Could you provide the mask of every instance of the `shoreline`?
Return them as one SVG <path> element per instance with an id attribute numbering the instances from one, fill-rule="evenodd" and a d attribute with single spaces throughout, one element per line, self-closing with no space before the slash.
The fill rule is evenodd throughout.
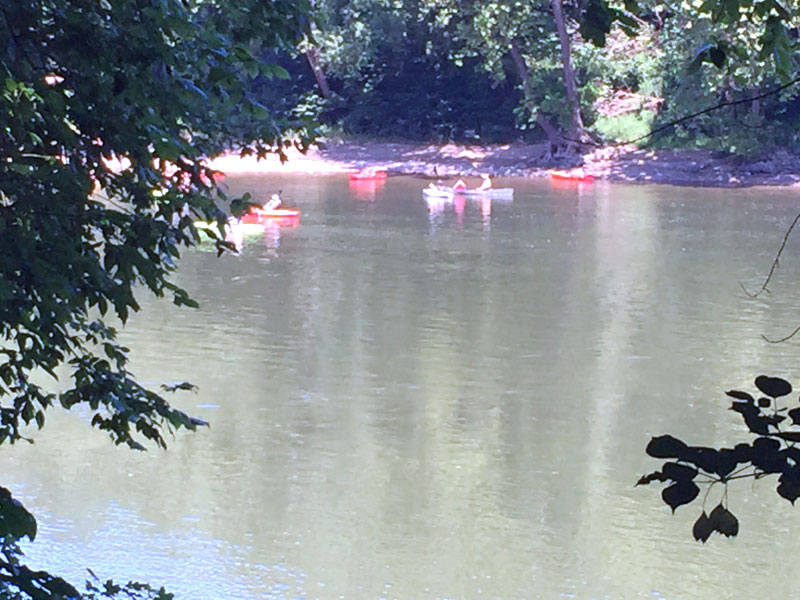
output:
<path id="1" fill-rule="evenodd" d="M 208 166 L 228 174 L 259 174 L 276 173 L 322 175 L 342 173 L 367 167 L 380 167 L 392 175 L 404 175 L 433 178 L 473 177 L 485 172 L 495 177 L 546 177 L 550 169 L 569 169 L 581 160 L 555 159 L 549 156 L 544 145 L 503 144 L 482 146 L 450 143 L 444 144 L 419 144 L 396 142 L 329 142 L 310 149 L 304 154 L 295 149 L 287 150 L 288 161 L 282 163 L 275 154 L 259 161 L 253 156 L 241 157 L 236 154 L 226 154 L 209 161 Z M 779 150 L 766 157 L 748 159 L 707 150 L 645 150 L 632 147 L 604 147 L 583 156 L 583 168 L 598 180 L 623 183 L 728 188 L 763 186 L 800 187 L 800 158 Z"/>

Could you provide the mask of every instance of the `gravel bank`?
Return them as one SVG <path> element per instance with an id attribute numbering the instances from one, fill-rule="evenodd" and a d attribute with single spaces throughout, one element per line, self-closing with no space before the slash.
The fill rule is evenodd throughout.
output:
<path id="1" fill-rule="evenodd" d="M 304 154 L 292 150 L 287 161 L 282 163 L 275 155 L 259 162 L 254 157 L 222 156 L 210 162 L 211 167 L 227 173 L 291 173 L 324 174 L 343 172 L 368 166 L 383 167 L 390 173 L 431 177 L 476 176 L 485 172 L 493 175 L 544 177 L 551 168 L 567 168 L 578 165 L 581 159 L 571 161 L 554 159 L 546 155 L 544 146 L 514 144 L 483 146 L 451 144 L 423 144 L 376 142 L 336 142 L 313 148 Z M 767 156 L 750 159 L 702 150 L 680 151 L 656 151 L 633 148 L 606 147 L 582 156 L 583 168 L 598 179 L 618 182 L 663 184 L 713 187 L 800 186 L 800 158 L 785 151 L 772 152 Z"/>

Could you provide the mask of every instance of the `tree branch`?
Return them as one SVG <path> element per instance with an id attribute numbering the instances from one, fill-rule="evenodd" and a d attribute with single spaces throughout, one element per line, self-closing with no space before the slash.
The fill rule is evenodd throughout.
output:
<path id="1" fill-rule="evenodd" d="M 743 104 L 762 99 L 778 93 L 800 82 L 800 75 L 789 82 L 769 91 L 749 98 L 733 101 L 726 101 L 685 116 L 660 126 L 648 133 L 633 139 L 621 142 L 616 142 L 611 146 L 620 146 L 633 144 L 647 138 L 655 135 L 669 128 L 686 121 L 721 108 Z"/>
<path id="2" fill-rule="evenodd" d="M 779 265 L 779 260 L 785 248 L 790 235 L 800 220 L 800 214 L 798 214 L 793 221 L 790 227 L 786 232 L 780 247 L 774 259 L 770 270 L 767 277 L 759 290 L 754 293 L 749 292 L 744 286 L 743 284 L 740 284 L 746 295 L 751 298 L 757 298 L 763 291 L 769 293 L 767 287 Z"/>

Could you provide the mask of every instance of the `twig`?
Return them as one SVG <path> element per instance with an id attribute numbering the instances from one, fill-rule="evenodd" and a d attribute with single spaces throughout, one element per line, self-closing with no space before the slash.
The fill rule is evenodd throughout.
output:
<path id="1" fill-rule="evenodd" d="M 800 82 L 800 76 L 789 82 L 771 90 L 755 96 L 744 99 L 733 101 L 726 101 L 685 116 L 658 127 L 645 135 L 623 142 L 618 142 L 611 145 L 625 145 L 632 144 L 652 136 L 666 129 L 715 110 L 729 106 L 733 106 L 747 103 L 762 99 L 778 93 Z"/>
<path id="2" fill-rule="evenodd" d="M 779 265 L 779 260 L 785 248 L 790 235 L 800 219 L 800 214 L 798 214 L 793 221 L 789 228 L 786 232 L 780 247 L 774 259 L 770 270 L 764 282 L 759 290 L 754 293 L 749 292 L 744 286 L 743 284 L 740 284 L 746 295 L 751 298 L 757 298 L 763 291 L 769 293 L 767 287 Z"/>
<path id="3" fill-rule="evenodd" d="M 762 339 L 769 343 L 776 343 L 774 344 L 781 343 L 787 341 L 793 337 L 800 332 L 800 326 L 799 326 L 788 335 L 782 338 L 776 339 L 771 339 L 767 338 L 764 334 L 761 335 Z"/>
<path id="4" fill-rule="evenodd" d="M 662 125 L 643 135 L 626 141 L 619 141 L 607 145 L 612 147 L 623 146 L 633 144 L 653 136 L 667 129 L 697 117 L 725 107 L 744 104 L 765 98 L 778 93 L 800 82 L 800 75 L 794 79 L 776 88 L 758 95 L 739 100 L 723 102 L 706 108 L 682 117 Z M 561 138 L 569 142 L 588 145 L 600 146 L 600 144 L 593 142 L 588 142 L 571 138 L 564 135 L 560 135 Z"/>

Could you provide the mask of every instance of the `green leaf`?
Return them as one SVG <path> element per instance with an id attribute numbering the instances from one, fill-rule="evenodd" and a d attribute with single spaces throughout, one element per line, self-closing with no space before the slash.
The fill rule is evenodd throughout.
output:
<path id="1" fill-rule="evenodd" d="M 606 4 L 601 0 L 588 0 L 584 9 L 584 13 L 579 26 L 580 33 L 583 38 L 590 41 L 599 47 L 603 47 L 605 44 L 606 37 L 610 32 L 613 20 L 612 13 Z"/>
<path id="2" fill-rule="evenodd" d="M 29 165 L 12 162 L 10 162 L 5 165 L 13 171 L 19 174 L 25 175 L 29 175 L 33 173 L 33 168 Z"/>
<path id="3" fill-rule="evenodd" d="M 709 49 L 709 54 L 708 52 L 709 59 L 716 67 L 721 68 L 723 67 L 727 57 L 727 55 L 725 51 L 720 45 L 716 45 Z"/>
<path id="4" fill-rule="evenodd" d="M 266 71 L 270 74 L 276 78 L 284 80 L 290 79 L 290 75 L 288 71 L 283 67 L 279 65 L 275 64 L 267 64 L 266 67 Z"/>
<path id="5" fill-rule="evenodd" d="M 31 542 L 35 539 L 37 531 L 37 526 L 34 517 L 26 510 L 22 504 L 12 497 L 10 491 L 3 487 L 0 487 L 0 538 L 10 539 L 16 541 L 27 536 Z"/>
<path id="6" fill-rule="evenodd" d="M 265 119 L 269 117 L 269 112 L 267 108 L 259 102 L 255 101 L 250 101 L 250 111 L 253 117 L 261 120 Z"/>
<path id="7" fill-rule="evenodd" d="M 246 71 L 251 77 L 255 77 L 259 74 L 260 68 L 259 64 L 255 61 L 248 61 L 244 66 Z"/>
<path id="8" fill-rule="evenodd" d="M 182 381 L 170 384 L 162 384 L 161 387 L 164 391 L 170 392 L 174 392 L 179 390 L 190 391 L 197 391 L 198 389 L 196 385 L 189 383 L 191 382 Z"/>

